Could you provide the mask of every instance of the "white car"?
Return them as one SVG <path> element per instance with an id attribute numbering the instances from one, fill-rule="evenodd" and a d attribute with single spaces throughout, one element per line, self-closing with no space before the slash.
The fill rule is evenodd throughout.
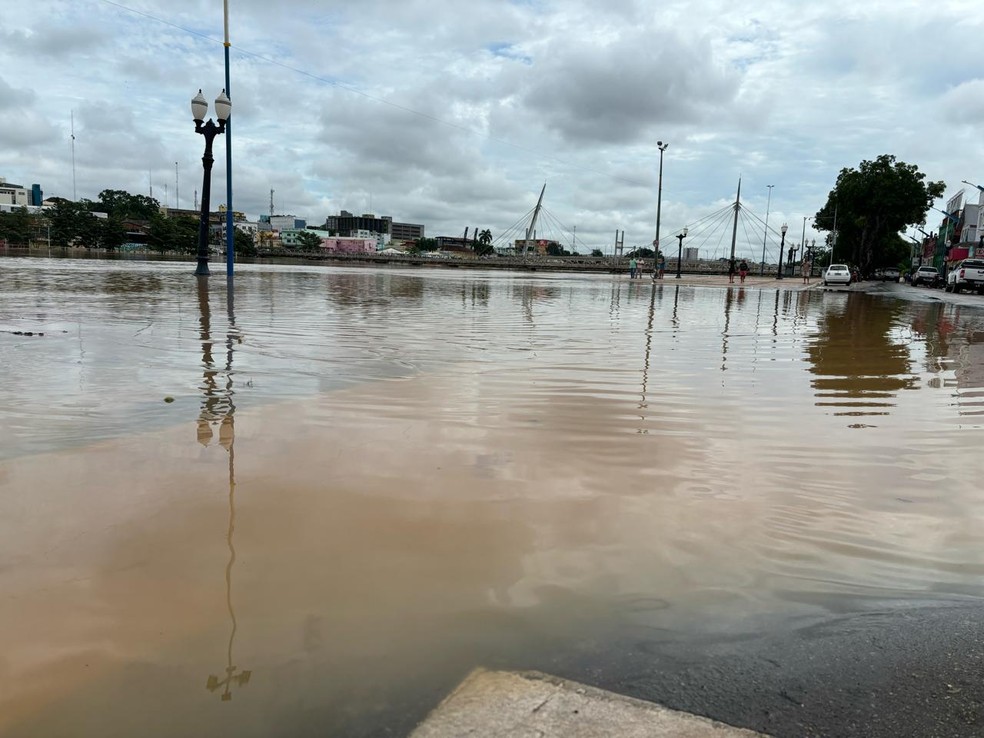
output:
<path id="1" fill-rule="evenodd" d="M 847 265 L 843 264 L 831 264 L 823 275 L 823 285 L 836 284 L 850 285 L 852 281 L 852 277 L 851 272 Z"/>

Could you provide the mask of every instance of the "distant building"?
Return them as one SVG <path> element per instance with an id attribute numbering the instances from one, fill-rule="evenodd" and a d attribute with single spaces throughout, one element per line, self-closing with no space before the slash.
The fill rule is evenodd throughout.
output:
<path id="1" fill-rule="evenodd" d="M 305 233 L 311 233 L 318 236 L 322 241 L 322 246 L 325 240 L 332 235 L 327 231 L 316 229 L 310 229 L 300 228 L 298 229 L 285 229 L 280 231 L 280 237 L 282 244 L 285 248 L 296 248 L 300 246 L 300 234 Z"/>
<path id="2" fill-rule="evenodd" d="M 293 215 L 274 215 L 270 216 L 261 216 L 261 220 L 269 223 L 273 230 L 279 231 L 290 230 L 304 230 L 307 226 L 306 220 L 297 217 Z"/>
<path id="3" fill-rule="evenodd" d="M 17 207 L 26 206 L 35 204 L 32 200 L 30 192 L 23 186 L 7 182 L 4 178 L 0 178 L 0 204 L 11 205 Z"/>
<path id="4" fill-rule="evenodd" d="M 233 210 L 233 218 L 234 222 L 246 221 L 246 216 L 243 212 Z M 218 207 L 218 211 L 224 218 L 226 214 L 227 208 L 225 204 L 220 204 Z"/>
<path id="5" fill-rule="evenodd" d="M 389 233 L 375 233 L 365 230 L 356 230 L 351 233 L 349 237 L 356 238 L 372 239 L 376 241 L 376 248 L 378 252 L 386 248 L 390 244 L 391 236 Z"/>
<path id="6" fill-rule="evenodd" d="M 375 234 L 386 234 L 390 239 L 412 241 L 425 237 L 425 227 L 419 224 L 403 223 L 394 222 L 391 216 L 378 216 L 368 213 L 357 216 L 348 211 L 343 210 L 337 215 L 328 216 L 323 228 L 344 237 L 354 237 L 357 232 L 367 232 Z"/>
<path id="7" fill-rule="evenodd" d="M 420 224 L 391 222 L 391 226 L 390 235 L 393 240 L 400 241 L 414 241 L 425 237 L 425 226 Z"/>
<path id="8" fill-rule="evenodd" d="M 376 241 L 373 239 L 366 239 L 342 237 L 335 236 L 322 239 L 322 248 L 329 253 L 349 254 L 370 253 L 376 253 Z"/>
<path id="9" fill-rule="evenodd" d="M 695 262 L 699 260 L 699 247 L 687 247 L 682 250 L 682 257 L 683 261 L 688 262 Z"/>

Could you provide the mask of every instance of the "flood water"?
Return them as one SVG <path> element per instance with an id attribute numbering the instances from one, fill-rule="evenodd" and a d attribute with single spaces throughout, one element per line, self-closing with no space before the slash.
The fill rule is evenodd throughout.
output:
<path id="1" fill-rule="evenodd" d="M 686 287 L 609 277 L 414 270 L 242 266 L 230 300 L 221 274 L 201 290 L 189 264 L 6 258 L 0 269 L 0 736 L 402 735 L 475 665 L 562 671 L 570 659 L 627 647 L 658 655 L 664 643 L 692 643 L 695 660 L 704 639 L 753 633 L 894 603 L 977 599 L 984 593 L 984 508 L 979 451 L 984 420 L 984 311 L 848 293 Z"/>

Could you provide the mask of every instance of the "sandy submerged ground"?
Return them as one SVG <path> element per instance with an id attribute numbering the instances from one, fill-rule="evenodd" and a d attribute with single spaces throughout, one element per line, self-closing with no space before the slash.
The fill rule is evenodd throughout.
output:
<path id="1" fill-rule="evenodd" d="M 27 448 L 59 449 L 0 461 L 0 736 L 404 735 L 475 666 L 544 671 L 778 735 L 873 735 L 872 725 L 963 735 L 979 694 L 966 677 L 978 664 L 976 604 L 984 569 L 979 470 L 948 461 L 977 452 L 976 379 L 960 362 L 976 339 L 962 316 L 849 295 L 757 289 L 657 289 L 646 283 L 467 282 L 345 273 L 329 285 L 306 273 L 291 276 L 294 300 L 306 282 L 319 310 L 328 286 L 337 301 L 334 327 L 295 321 L 318 313 L 305 303 L 289 321 L 244 289 L 236 332 L 217 331 L 223 311 L 191 293 L 160 300 L 153 321 L 122 296 L 110 322 L 95 314 L 60 341 L 10 344 L 25 368 L 8 396 Z M 153 422 L 98 426 L 111 440 L 89 443 L 77 420 L 139 412 Z M 305 381 L 259 397 L 250 385 L 284 381 L 302 365 Z M 62 413 L 51 401 L 60 387 L 78 403 Z M 411 331 L 391 319 L 413 308 L 420 330 Z M 347 372 L 359 381 L 321 385 L 318 380 Z M 166 386 L 175 403 L 147 396 Z"/>
<path id="2" fill-rule="evenodd" d="M 980 653 L 972 633 L 976 609 L 834 618 L 824 631 L 816 608 L 795 606 L 813 630 L 801 630 L 795 617 L 767 635 L 727 615 L 756 618 L 784 606 L 782 590 L 818 567 L 818 550 L 795 548 L 788 522 L 797 518 L 807 536 L 837 535 L 838 523 L 825 534 L 808 498 L 794 515 L 784 488 L 764 469 L 721 479 L 719 472 L 738 461 L 717 445 L 693 444 L 694 433 L 665 437 L 655 458 L 645 433 L 628 432 L 616 398 L 553 395 L 548 409 L 519 393 L 513 379 L 491 377 L 476 364 L 440 374 L 385 382 L 237 414 L 232 423 L 189 423 L 96 445 L 4 462 L 0 476 L 5 526 L 0 606 L 0 735 L 170 735 L 235 728 L 242 735 L 313 734 L 327 725 L 336 734 L 373 735 L 383 724 L 403 735 L 472 666 L 495 664 L 537 668 L 776 735 L 800 735 L 797 725 L 824 735 L 876 735 L 865 727 L 852 732 L 834 714 L 853 709 L 852 725 L 870 726 L 869 700 L 899 699 L 895 713 L 917 695 L 941 694 L 934 723 L 954 730 L 968 725 L 978 688 L 963 678 Z M 893 494 L 874 502 L 866 522 L 904 537 L 915 535 Z M 902 576 L 905 569 L 886 548 L 855 577 Z M 251 671 L 248 683 L 232 685 L 229 703 L 205 687 L 209 676 L 221 677 Z M 909 546 L 928 565 L 938 550 L 933 536 Z M 931 622 L 951 635 L 925 640 Z M 732 639 L 711 623 L 727 623 L 742 636 Z M 786 506 L 785 523 L 775 529 L 775 511 Z M 940 680 L 960 691 L 928 689 Z M 685 624 L 699 612 L 705 627 Z"/>

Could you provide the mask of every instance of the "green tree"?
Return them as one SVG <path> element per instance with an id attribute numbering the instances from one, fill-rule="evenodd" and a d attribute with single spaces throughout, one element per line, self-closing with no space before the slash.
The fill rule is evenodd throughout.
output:
<path id="1" fill-rule="evenodd" d="M 104 219 L 96 218 L 96 226 L 92 232 L 95 243 L 93 245 L 110 250 L 117 250 L 126 240 L 126 229 L 121 219 L 115 216 L 111 216 Z"/>
<path id="2" fill-rule="evenodd" d="M 253 234 L 238 228 L 234 228 L 234 251 L 237 256 L 245 256 L 250 257 L 258 255 Z"/>
<path id="3" fill-rule="evenodd" d="M 160 206 L 157 200 L 143 195 L 133 195 L 125 191 L 107 189 L 100 192 L 99 198 L 93 205 L 93 210 L 107 213 L 111 218 L 115 217 L 119 220 L 151 220 L 155 214 L 160 213 Z"/>
<path id="4" fill-rule="evenodd" d="M 566 256 L 570 255 L 568 251 L 564 249 L 561 245 L 555 242 L 552 242 L 547 245 L 546 250 L 546 254 L 550 256 Z"/>
<path id="5" fill-rule="evenodd" d="M 421 238 L 414 241 L 412 250 L 415 252 L 432 251 L 437 249 L 437 243 L 435 239 L 425 238 Z"/>
<path id="6" fill-rule="evenodd" d="M 486 245 L 491 245 L 493 241 L 493 237 L 491 231 L 488 229 L 483 229 L 479 234 L 478 239 L 481 244 Z"/>
<path id="7" fill-rule="evenodd" d="M 91 248 L 100 244 L 105 233 L 99 219 L 92 214 L 92 202 L 84 199 L 77 202 L 59 198 L 47 213 L 49 218 L 52 245 L 63 247 L 78 245 Z"/>
<path id="8" fill-rule="evenodd" d="M 603 257 L 603 253 L 601 249 L 596 248 L 591 250 L 591 257 Z"/>
<path id="9" fill-rule="evenodd" d="M 842 169 L 825 205 L 815 214 L 815 226 L 818 230 L 833 231 L 836 210 L 837 241 L 835 245 L 834 258 L 856 264 L 864 272 L 879 264 L 891 259 L 897 244 L 897 234 L 909 226 L 923 222 L 934 200 L 941 196 L 946 188 L 944 182 L 926 182 L 926 177 L 917 167 L 897 160 L 894 155 L 881 155 L 873 161 L 864 160 L 857 168 Z"/>
<path id="10" fill-rule="evenodd" d="M 322 246 L 322 239 L 316 234 L 311 231 L 303 231 L 298 234 L 297 239 L 300 249 L 306 251 L 317 251 Z"/>
<path id="11" fill-rule="evenodd" d="M 29 245 L 32 236 L 36 231 L 37 219 L 27 211 L 26 206 L 7 212 L 0 213 L 0 239 L 4 240 L 10 245 Z"/>

